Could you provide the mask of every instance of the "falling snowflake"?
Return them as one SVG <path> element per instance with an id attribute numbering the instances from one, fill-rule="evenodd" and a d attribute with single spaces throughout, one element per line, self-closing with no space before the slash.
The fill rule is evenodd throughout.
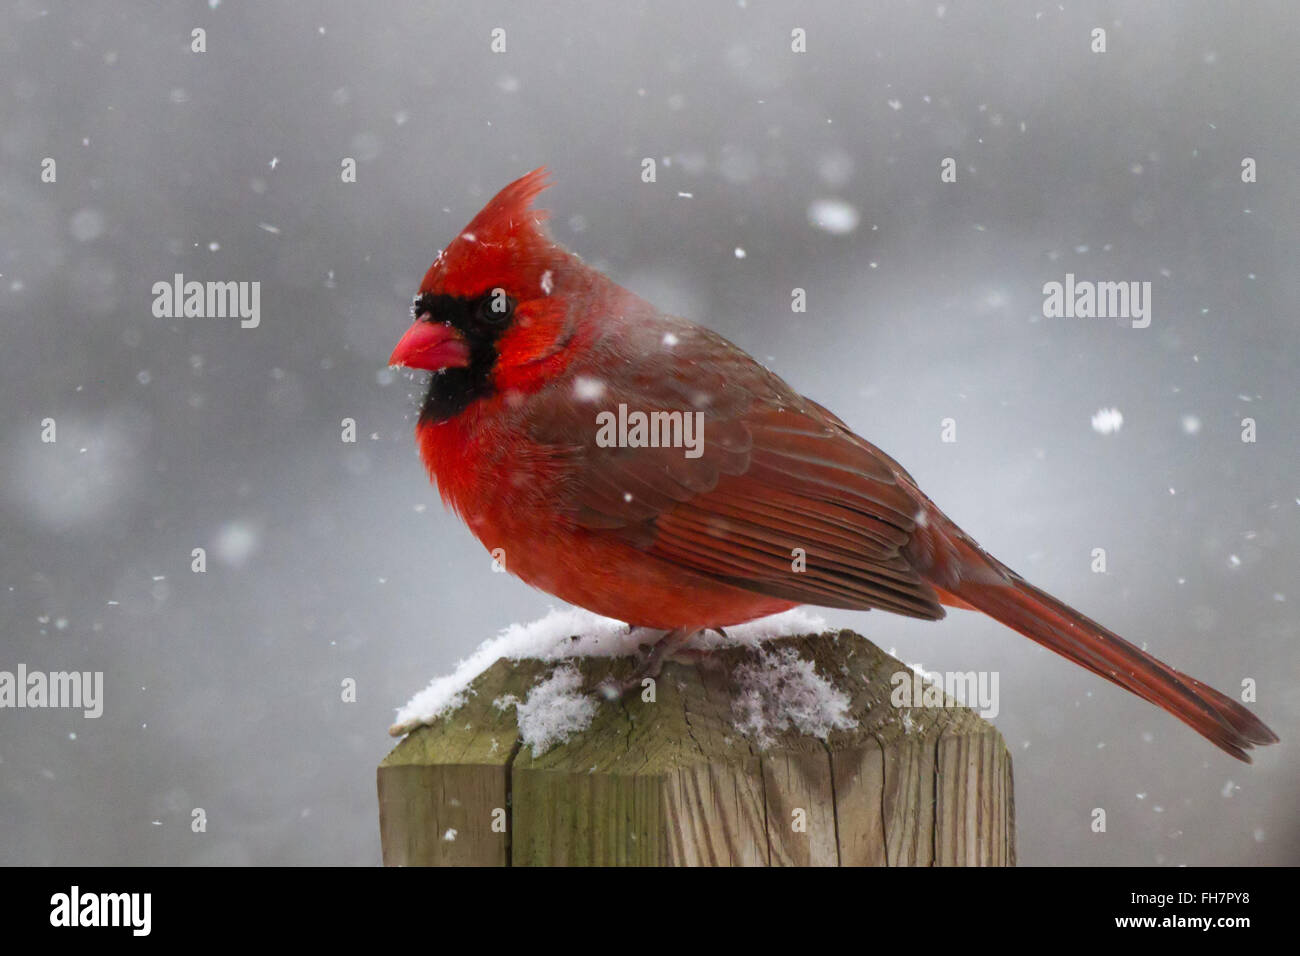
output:
<path id="1" fill-rule="evenodd" d="M 1091 423 L 1093 430 L 1100 434 L 1105 435 L 1116 433 L 1121 429 L 1123 422 L 1123 416 L 1117 408 L 1102 408 L 1092 416 Z"/>

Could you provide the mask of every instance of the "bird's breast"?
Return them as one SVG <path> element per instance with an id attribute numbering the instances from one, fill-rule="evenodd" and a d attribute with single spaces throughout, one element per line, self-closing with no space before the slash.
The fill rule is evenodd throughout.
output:
<path id="1" fill-rule="evenodd" d="M 557 459 L 554 450 L 531 440 L 512 416 L 492 415 L 487 408 L 482 412 L 471 411 L 442 422 L 421 422 L 416 431 L 421 456 L 446 505 L 460 515 L 480 539 L 496 529 L 514 525 L 526 514 L 535 522 L 552 524 L 563 521 L 560 492 L 563 484 L 563 463 Z"/>

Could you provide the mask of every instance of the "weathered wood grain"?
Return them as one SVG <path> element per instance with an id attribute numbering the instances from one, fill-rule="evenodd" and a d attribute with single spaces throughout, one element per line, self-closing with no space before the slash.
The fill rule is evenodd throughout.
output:
<path id="1" fill-rule="evenodd" d="M 380 765 L 378 780 L 384 863 L 398 865 L 1014 865 L 1014 813 L 1010 756 L 997 730 L 964 707 L 895 707 L 890 699 L 894 674 L 915 680 L 909 669 L 851 631 L 773 640 L 762 648 L 727 648 L 697 662 L 668 661 L 650 693 L 600 704 L 588 729 L 543 754 L 519 746 L 514 708 L 494 704 L 505 694 L 523 700 L 532 686 L 554 670 L 556 663 L 500 660 L 475 681 L 461 708 L 406 737 Z M 788 728 L 758 744 L 737 731 L 737 668 L 791 647 L 848 698 L 854 726 L 817 739 Z M 630 674 L 631 660 L 572 660 L 592 689 L 605 677 Z"/>

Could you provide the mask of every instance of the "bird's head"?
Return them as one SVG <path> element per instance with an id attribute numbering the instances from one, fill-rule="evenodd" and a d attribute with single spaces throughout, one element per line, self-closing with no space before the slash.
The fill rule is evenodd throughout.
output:
<path id="1" fill-rule="evenodd" d="M 532 199 L 548 185 L 544 168 L 533 171 L 502 189 L 437 257 L 425 276 L 412 306 L 413 323 L 399 341 L 389 360 L 390 365 L 434 372 L 420 420 L 446 420 L 479 398 L 495 394 L 526 393 L 564 366 L 562 352 L 573 332 L 568 304 L 588 270 L 550 237 L 544 225 L 546 213 L 532 208 Z"/>

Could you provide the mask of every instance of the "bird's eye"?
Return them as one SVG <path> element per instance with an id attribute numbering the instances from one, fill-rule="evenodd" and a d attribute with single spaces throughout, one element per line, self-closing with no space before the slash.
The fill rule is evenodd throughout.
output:
<path id="1" fill-rule="evenodd" d="M 480 298 L 477 309 L 479 318 L 490 325 L 497 326 L 505 324 L 512 317 L 515 306 L 514 300 L 502 289 L 498 287 L 491 290 Z"/>
<path id="2" fill-rule="evenodd" d="M 435 305 L 433 296 L 426 293 L 416 296 L 413 300 L 410 309 L 412 320 L 427 321 L 432 321 L 432 315 Z"/>

